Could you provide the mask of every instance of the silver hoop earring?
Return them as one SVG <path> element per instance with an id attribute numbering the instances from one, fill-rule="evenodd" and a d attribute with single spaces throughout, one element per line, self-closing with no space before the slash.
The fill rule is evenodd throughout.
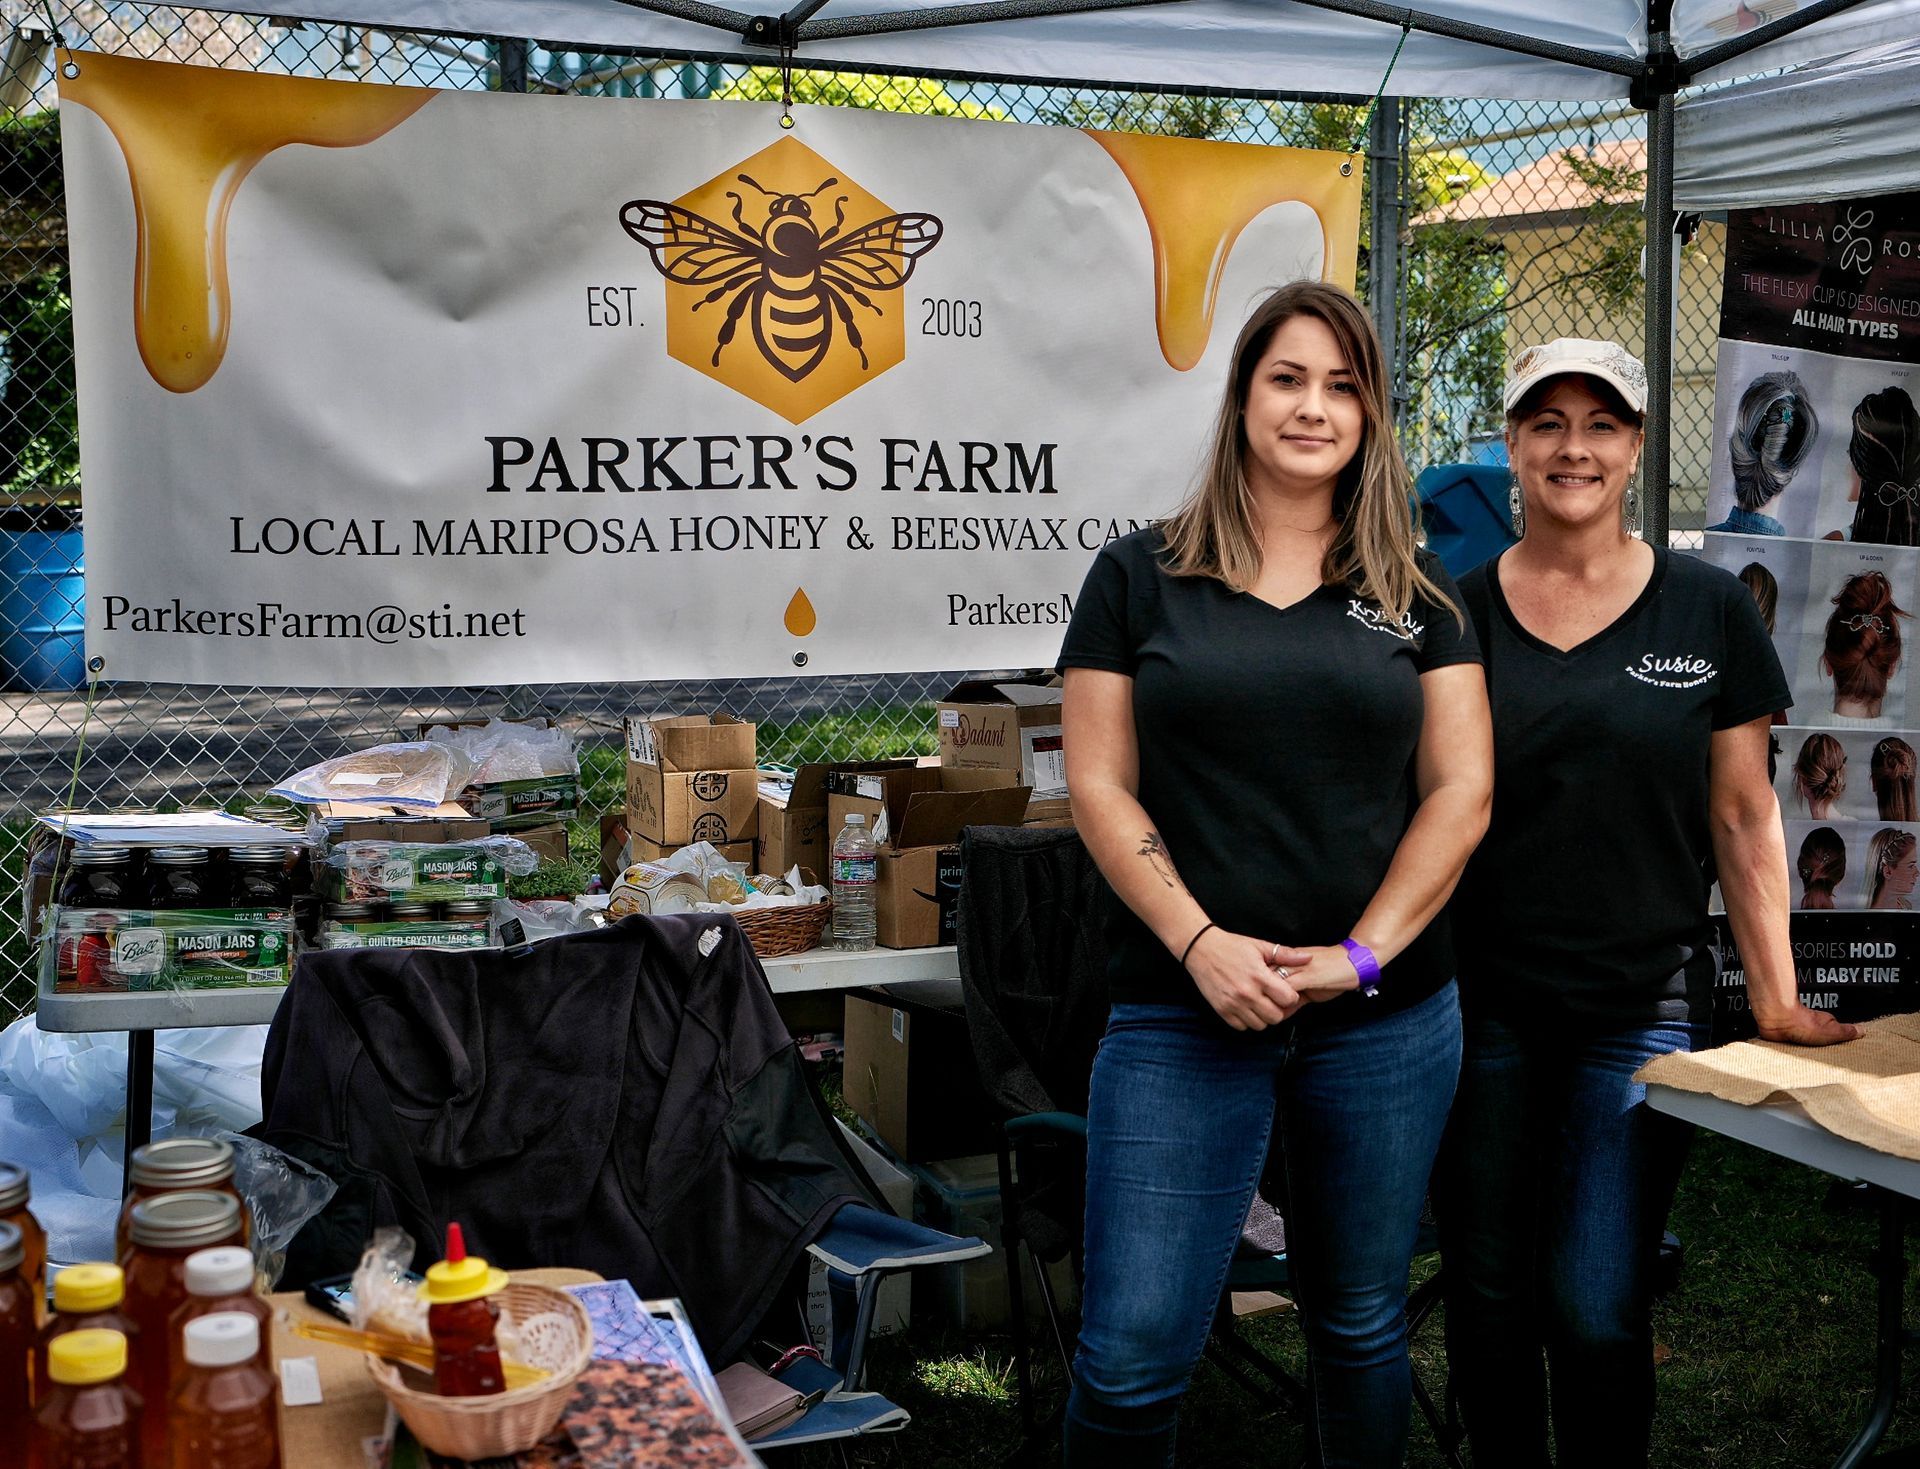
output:
<path id="1" fill-rule="evenodd" d="M 1510 482 L 1509 502 L 1511 526 L 1516 538 L 1524 537 L 1526 530 L 1526 519 L 1523 493 L 1516 478 Z"/>
<path id="2" fill-rule="evenodd" d="M 1623 500 L 1623 527 L 1629 535 L 1637 535 L 1641 528 L 1641 501 L 1637 489 L 1629 486 Z"/>

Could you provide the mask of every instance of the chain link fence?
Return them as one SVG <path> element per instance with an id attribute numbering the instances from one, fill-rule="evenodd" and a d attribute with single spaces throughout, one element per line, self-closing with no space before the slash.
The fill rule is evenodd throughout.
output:
<path id="1" fill-rule="evenodd" d="M 79 468 L 53 31 L 66 46 L 221 67 L 441 88 L 502 88 L 595 96 L 775 100 L 782 94 L 779 70 L 715 61 L 557 52 L 532 44 L 226 16 L 162 5 L 0 1 L 6 46 L 0 65 L 0 674 L 0 1025 L 34 1006 L 33 962 L 18 929 L 26 845 L 33 814 L 69 800 L 92 809 L 230 806 L 311 762 L 409 733 L 422 720 L 549 714 L 576 735 L 583 750 L 583 803 L 594 815 L 622 802 L 620 728 L 624 714 L 726 709 L 759 721 L 762 759 L 784 761 L 933 751 L 932 703 L 955 673 L 877 673 L 868 677 L 625 685 L 326 690 L 115 684 L 76 691 L 83 586 L 77 529 L 85 507 Z M 1362 237 L 1361 293 L 1395 293 L 1403 437 L 1412 465 L 1502 458 L 1497 392 L 1505 359 L 1521 345 L 1557 335 L 1593 335 L 1641 349 L 1640 208 L 1647 160 L 1643 116 L 1625 107 L 1422 99 L 1392 104 L 1402 137 L 1397 208 L 1377 217 L 1399 225 L 1392 280 L 1371 279 L 1372 236 Z M 1355 149 L 1367 139 L 1368 99 L 1259 100 L 1186 92 L 1118 93 L 999 82 L 797 70 L 790 75 L 793 100 L 1043 124 L 1147 131 L 1243 142 Z M 1702 525 L 1720 280 L 1720 226 L 1709 222 L 1682 255 L 1675 375 L 1673 527 L 1681 535 Z"/>

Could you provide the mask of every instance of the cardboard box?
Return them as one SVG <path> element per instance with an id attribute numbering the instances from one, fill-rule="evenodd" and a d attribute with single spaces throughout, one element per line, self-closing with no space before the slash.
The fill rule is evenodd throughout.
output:
<path id="1" fill-rule="evenodd" d="M 980 1086 L 963 1010 L 894 997 L 884 1001 L 849 995 L 846 1001 L 844 1098 L 848 1105 L 897 1156 L 911 1163 L 982 1152 L 994 1146 L 995 1112 Z"/>
<path id="2" fill-rule="evenodd" d="M 630 834 L 672 848 L 703 839 L 716 845 L 753 839 L 757 831 L 758 781 L 755 753 L 756 725 L 722 714 L 627 720 L 626 816 Z"/>
<path id="3" fill-rule="evenodd" d="M 958 840 L 967 825 L 1021 825 L 1031 792 L 1005 770 L 972 770 L 917 766 L 874 773 L 835 773 L 829 777 L 828 823 L 836 834 L 851 811 L 865 813 L 879 843 L 876 902 L 877 940 L 885 948 L 915 948 L 955 942 L 954 911 L 961 875 Z"/>
<path id="4" fill-rule="evenodd" d="M 916 763 L 911 756 L 891 760 L 800 765 L 791 775 L 779 770 L 760 771 L 758 820 L 760 854 L 758 870 L 783 875 L 795 864 L 810 870 L 823 881 L 828 880 L 827 855 L 838 828 L 828 829 L 827 786 L 830 773 L 870 773 L 911 767 Z"/>
<path id="5" fill-rule="evenodd" d="M 1056 677 L 966 682 L 956 685 L 937 706 L 940 765 L 960 769 L 1006 770 L 1043 800 L 1067 795 L 1062 733 L 1061 686 Z"/>
<path id="6" fill-rule="evenodd" d="M 567 861 L 570 857 L 569 828 L 563 821 L 550 824 L 513 831 L 511 835 L 529 846 L 542 863 Z"/>
<path id="7" fill-rule="evenodd" d="M 451 843 L 478 839 L 489 834 L 488 823 L 452 801 L 433 807 L 404 807 L 381 803 L 335 802 L 320 803 L 315 812 L 327 826 L 329 842 L 372 840 L 427 844 Z"/>

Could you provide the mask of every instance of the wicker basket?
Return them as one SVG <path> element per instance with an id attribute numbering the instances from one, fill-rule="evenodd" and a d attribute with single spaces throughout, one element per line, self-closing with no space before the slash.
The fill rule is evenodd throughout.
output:
<path id="1" fill-rule="evenodd" d="M 755 953 L 761 959 L 784 957 L 809 951 L 819 946 L 831 916 L 832 902 L 829 898 L 813 904 L 777 908 L 743 909 L 734 915 Z M 809 884 L 815 881 L 812 872 L 802 871 Z"/>
<path id="2" fill-rule="evenodd" d="M 539 1383 L 484 1397 L 448 1398 L 409 1386 L 398 1367 L 374 1356 L 366 1358 L 371 1377 L 415 1437 L 432 1453 L 471 1461 L 519 1453 L 531 1449 L 552 1432 L 567 1407 L 574 1385 L 589 1364 L 593 1339 L 591 1320 L 583 1304 L 565 1292 L 533 1284 L 511 1283 L 495 1298 L 519 1324 L 544 1315 L 558 1316 L 572 1332 L 572 1348 L 564 1366 Z"/>

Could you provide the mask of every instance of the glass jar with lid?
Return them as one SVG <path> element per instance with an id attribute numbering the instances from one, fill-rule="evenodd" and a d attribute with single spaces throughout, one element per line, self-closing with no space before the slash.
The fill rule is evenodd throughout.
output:
<path id="1" fill-rule="evenodd" d="M 227 856 L 228 878 L 228 905 L 236 909 L 286 911 L 290 909 L 293 897 L 293 877 L 291 865 L 291 849 L 274 846 L 248 846 L 229 849 Z"/>
<path id="2" fill-rule="evenodd" d="M 156 910 L 206 909 L 220 906 L 221 894 L 215 892 L 210 849 L 196 846 L 170 846 L 151 849 L 147 859 L 148 906 Z"/>
<path id="3" fill-rule="evenodd" d="M 186 1266 L 188 1258 L 199 1250 L 244 1244 L 243 1206 L 231 1194 L 206 1191 L 184 1191 L 147 1198 L 132 1205 L 129 1250 L 125 1260 L 125 1312 L 139 1328 L 128 1377 L 144 1402 L 166 1404 L 177 1348 L 168 1329 L 171 1317 L 187 1299 Z M 144 1463 L 156 1465 L 170 1463 L 168 1414 L 163 1410 L 148 1415 L 142 1425 Z"/>
<path id="4" fill-rule="evenodd" d="M 146 906 L 145 884 L 140 880 L 138 860 L 130 847 L 75 843 L 56 899 L 60 906 L 69 908 L 136 909 Z"/>
<path id="5" fill-rule="evenodd" d="M 116 1257 L 124 1263 L 130 1249 L 130 1233 L 133 1210 L 139 1203 L 169 1193 L 187 1191 L 212 1191 L 232 1197 L 237 1203 L 242 1199 L 235 1182 L 234 1147 L 223 1139 L 175 1137 L 146 1144 L 134 1150 L 129 1175 L 129 1187 L 116 1232 Z M 242 1210 L 243 1237 L 248 1221 Z"/>

